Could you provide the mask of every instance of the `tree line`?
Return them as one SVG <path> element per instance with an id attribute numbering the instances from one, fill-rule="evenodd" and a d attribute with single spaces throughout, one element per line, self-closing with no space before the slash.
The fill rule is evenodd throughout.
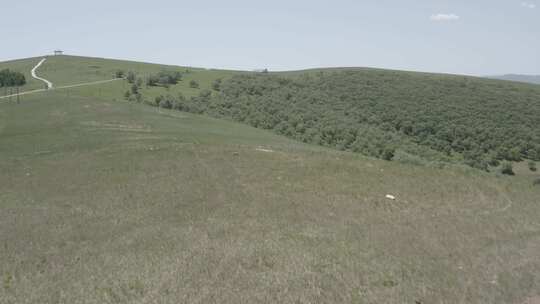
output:
<path id="1" fill-rule="evenodd" d="M 4 87 L 21 86 L 25 84 L 26 84 L 26 80 L 24 74 L 20 73 L 21 72 L 12 71 L 9 69 L 2 69 L 4 70 L 0 70 L 0 87 Z"/>
<path id="2" fill-rule="evenodd" d="M 256 127 L 269 130 L 301 141 L 364 154 L 390 160 L 404 154 L 416 156 L 422 159 L 446 162 L 458 162 L 484 170 L 497 166 L 503 161 L 540 160 L 540 87 L 466 77 L 372 70 L 365 69 L 305 73 L 299 76 L 253 73 L 233 76 L 225 81 L 217 80 L 212 86 L 214 92 L 203 89 L 198 96 L 188 99 L 182 96 L 159 96 L 153 105 L 234 120 Z"/>

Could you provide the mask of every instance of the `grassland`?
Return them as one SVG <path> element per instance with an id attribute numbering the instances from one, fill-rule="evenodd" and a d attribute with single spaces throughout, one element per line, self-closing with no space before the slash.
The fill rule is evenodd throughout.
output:
<path id="1" fill-rule="evenodd" d="M 305 144 L 240 124 L 117 100 L 112 97 L 123 84 L 110 84 L 49 92 L 25 96 L 20 104 L 0 103 L 0 303 L 521 303 L 540 294 L 540 187 L 531 184 L 539 175 L 517 166 L 517 176 L 510 178 L 457 166 L 441 169 L 389 162 Z M 118 66 L 102 67 L 103 73 L 82 78 L 54 76 L 54 68 L 44 72 L 54 83 L 67 84 L 104 77 Z M 194 70 L 190 77 L 209 77 L 210 71 Z M 385 198 L 386 193 L 398 197 L 394 202 Z"/>

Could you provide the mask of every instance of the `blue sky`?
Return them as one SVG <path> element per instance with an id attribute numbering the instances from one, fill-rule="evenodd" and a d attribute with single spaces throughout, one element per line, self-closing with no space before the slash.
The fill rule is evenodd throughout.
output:
<path id="1" fill-rule="evenodd" d="M 0 1 L 0 35 L 3 39 L 0 55 L 1 60 L 44 55 L 59 47 L 71 54 L 215 68 L 289 70 L 316 67 L 345 66 L 358 66 L 477 75 L 487 75 L 511 73 L 540 74 L 540 0 L 467 0 L 434 0 L 398 1 L 384 0 L 282 1 L 233 0 L 223 1 L 196 0 L 186 1 L 113 1 L 109 0 L 75 1 L 43 1 L 28 0 L 24 1 Z"/>

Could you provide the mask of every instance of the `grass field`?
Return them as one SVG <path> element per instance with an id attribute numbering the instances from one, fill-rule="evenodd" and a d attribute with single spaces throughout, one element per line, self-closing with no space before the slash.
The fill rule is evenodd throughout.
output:
<path id="1" fill-rule="evenodd" d="M 522 303 L 540 295 L 540 187 L 531 184 L 540 174 L 526 171 L 523 164 L 517 165 L 515 177 L 505 177 L 456 166 L 440 169 L 389 162 L 304 144 L 240 124 L 125 102 L 114 96 L 123 90 L 121 82 L 28 95 L 19 103 L 0 103 L 0 303 Z M 111 78 L 111 71 L 120 67 L 153 71 L 162 69 L 158 66 L 123 62 L 80 74 L 62 71 L 77 70 L 77 64 L 53 65 L 58 58 L 50 58 L 40 75 L 60 85 Z M 186 78 L 196 77 L 207 86 L 220 71 L 193 70 Z M 77 60 L 82 67 L 101 66 L 97 59 Z M 188 92 L 186 79 L 175 90 Z M 384 198 L 387 193 L 397 196 L 395 201 Z"/>

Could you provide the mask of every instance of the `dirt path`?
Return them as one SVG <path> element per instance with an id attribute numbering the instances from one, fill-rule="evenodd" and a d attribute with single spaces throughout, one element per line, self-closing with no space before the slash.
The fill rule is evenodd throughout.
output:
<path id="1" fill-rule="evenodd" d="M 121 80 L 124 78 L 116 78 L 112 79 L 104 80 L 90 82 L 82 83 L 78 84 L 68 85 L 57 87 L 54 89 L 63 89 L 76 87 L 92 85 L 101 84 L 115 81 L 120 80 Z"/>
<path id="2" fill-rule="evenodd" d="M 83 83 L 63 86 L 51 88 L 51 89 L 58 90 L 72 88 L 76 87 L 94 85 L 101 84 L 115 81 L 124 79 L 122 78 L 117 78 L 113 79 L 98 81 Z M 50 89 L 38 89 L 36 90 L 21 92 L 18 94 L 14 94 L 2 96 L 0 96 L 0 99 L 2 99 L 19 96 L 24 95 L 38 93 L 47 91 Z M 0 103 L 10 102 L 8 101 L 0 101 Z"/>
<path id="3" fill-rule="evenodd" d="M 46 83 L 47 87 L 47 89 L 51 89 L 53 86 L 53 84 L 49 81 L 48 80 L 43 78 L 36 75 L 36 71 L 46 60 L 46 58 L 43 58 L 31 71 L 31 76 L 36 79 L 37 79 Z"/>

